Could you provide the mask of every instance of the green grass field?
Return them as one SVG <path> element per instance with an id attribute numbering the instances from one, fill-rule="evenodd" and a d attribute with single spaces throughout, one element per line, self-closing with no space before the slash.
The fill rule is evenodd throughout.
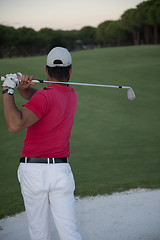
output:
<path id="1" fill-rule="evenodd" d="M 75 86 L 79 97 L 79 103 L 76 115 L 71 138 L 71 152 L 70 161 L 76 182 L 76 195 L 82 196 L 104 194 L 136 188 L 160 188 L 160 71 L 160 45 L 156 46 L 147 46 L 123 47 L 99 49 L 75 52 L 72 53 L 73 63 L 73 73 L 70 81 L 79 82 L 95 83 L 132 86 L 136 94 L 136 99 L 132 101 L 127 100 L 127 91 L 122 89 L 100 88 Z M 17 134 L 12 134 L 8 132 L 3 116 L 2 95 L 0 98 L 0 162 L 0 217 L 13 214 L 20 211 L 24 210 L 23 201 L 21 195 L 16 173 L 22 148 L 25 131 Z M 46 62 L 46 57 L 30 57 L 26 58 L 0 59 L 0 74 L 13 73 L 19 71 L 27 74 L 31 74 L 38 78 L 47 79 L 43 70 Z M 19 107 L 25 102 L 16 92 L 15 94 L 16 102 Z"/>

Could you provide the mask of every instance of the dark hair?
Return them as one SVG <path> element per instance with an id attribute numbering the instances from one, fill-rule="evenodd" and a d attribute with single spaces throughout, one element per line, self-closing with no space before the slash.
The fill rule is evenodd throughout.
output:
<path id="1" fill-rule="evenodd" d="M 52 78 L 54 78 L 59 81 L 63 81 L 65 80 L 69 81 L 70 76 L 69 73 L 70 70 L 72 65 L 70 65 L 66 67 L 50 67 L 46 65 L 48 72 L 49 76 Z"/>

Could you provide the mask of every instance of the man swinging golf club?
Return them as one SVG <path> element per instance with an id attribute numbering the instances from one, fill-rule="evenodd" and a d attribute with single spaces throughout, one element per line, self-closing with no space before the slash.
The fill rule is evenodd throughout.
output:
<path id="1" fill-rule="evenodd" d="M 74 209 L 74 195 L 75 185 L 73 175 L 68 160 L 70 153 L 70 149 L 69 140 L 76 110 L 78 101 L 76 92 L 70 85 L 52 84 L 40 90 L 31 87 L 34 77 L 26 75 L 21 76 L 16 74 L 7 74 L 2 86 L 3 90 L 3 96 L 4 114 L 7 125 L 10 132 L 18 132 L 27 128 L 26 136 L 24 142 L 22 156 L 20 160 L 20 164 L 18 170 L 18 176 L 20 183 L 28 220 L 28 227 L 31 240 L 50 240 L 50 225 L 49 220 L 51 211 L 61 240 L 81 240 L 81 237 L 77 230 Z M 71 56 L 67 49 L 59 47 L 51 49 L 47 57 L 47 63 L 45 70 L 49 81 L 57 81 L 68 82 L 72 71 L 72 61 Z M 21 110 L 17 109 L 14 99 L 14 88 L 18 88 L 20 94 L 29 101 L 23 105 Z"/>

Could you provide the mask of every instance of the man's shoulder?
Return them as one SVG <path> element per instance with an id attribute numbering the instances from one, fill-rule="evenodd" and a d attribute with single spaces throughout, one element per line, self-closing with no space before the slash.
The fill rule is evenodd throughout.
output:
<path id="1" fill-rule="evenodd" d="M 37 93 L 37 94 L 46 96 L 50 94 L 51 93 L 51 89 L 46 87 L 42 88 L 44 89 L 40 89 Z"/>
<path id="2" fill-rule="evenodd" d="M 49 95 L 47 92 L 49 92 L 43 89 L 45 88 L 41 89 L 35 93 L 32 97 L 34 100 L 39 101 L 43 100 L 43 101 L 48 99 Z"/>

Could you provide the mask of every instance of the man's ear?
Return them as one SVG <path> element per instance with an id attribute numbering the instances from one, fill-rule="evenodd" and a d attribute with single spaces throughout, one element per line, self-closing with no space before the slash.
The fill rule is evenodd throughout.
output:
<path id="1" fill-rule="evenodd" d="M 69 71 L 69 76 L 71 76 L 72 72 L 72 65 Z"/>
<path id="2" fill-rule="evenodd" d="M 48 77 L 48 70 L 46 65 L 44 69 Z"/>

